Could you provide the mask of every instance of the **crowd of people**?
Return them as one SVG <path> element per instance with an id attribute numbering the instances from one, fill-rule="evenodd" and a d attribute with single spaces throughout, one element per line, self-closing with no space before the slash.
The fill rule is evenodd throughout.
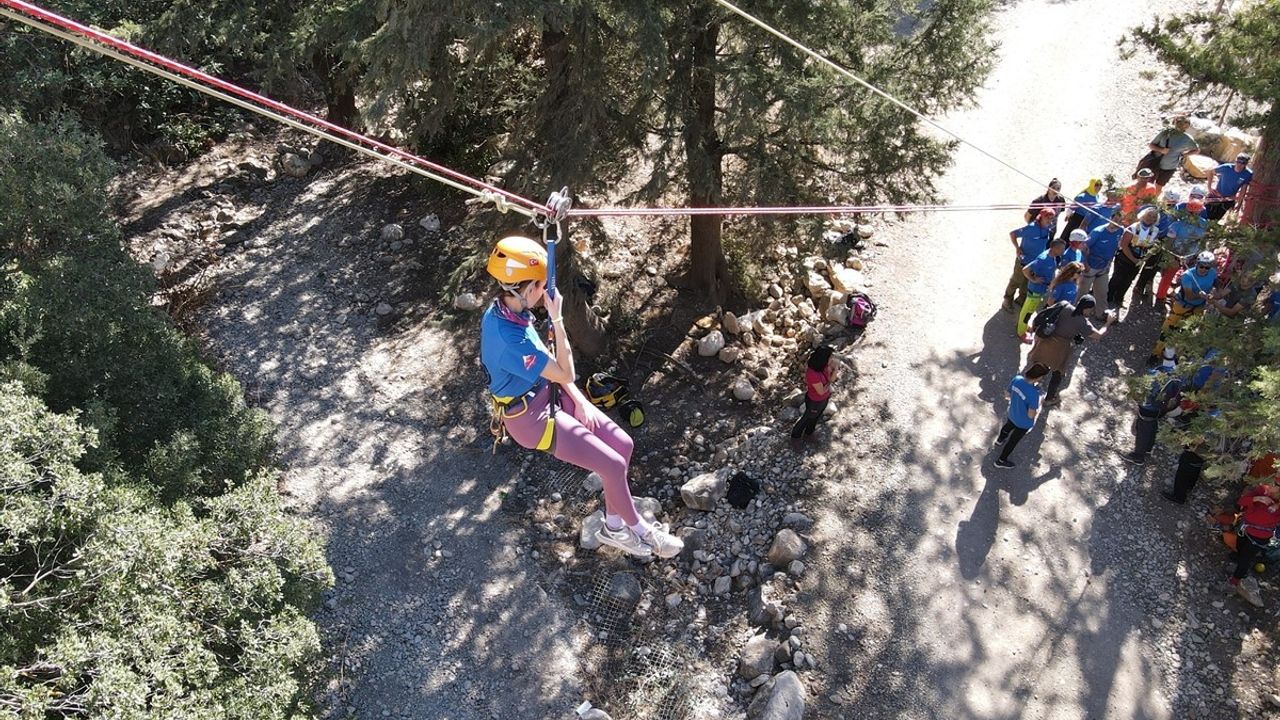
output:
<path id="1" fill-rule="evenodd" d="M 1248 153 L 1216 166 L 1204 184 L 1191 185 L 1185 193 L 1169 185 L 1187 153 L 1199 152 L 1185 117 L 1179 117 L 1151 141 L 1148 151 L 1125 186 L 1104 188 L 1102 179 L 1094 178 L 1071 201 L 1064 198 L 1060 180 L 1052 179 L 1045 193 L 1032 201 L 1023 218 L 1026 224 L 1008 233 L 1015 252 L 1013 269 L 1004 293 L 1003 310 L 1015 314 L 1013 335 L 1031 347 L 1023 370 L 1010 380 L 1008 414 L 995 439 L 995 468 L 1015 468 L 1012 456 L 1019 441 L 1034 427 L 1042 409 L 1059 403 L 1062 378 L 1077 345 L 1102 338 L 1115 322 L 1142 317 L 1128 311 L 1151 302 L 1163 316 L 1158 336 L 1146 360 L 1154 381 L 1135 423 L 1134 449 L 1122 455 L 1127 462 L 1143 466 L 1154 448 L 1158 419 L 1173 416 L 1184 423 L 1201 410 L 1185 394 L 1220 380 L 1224 372 L 1213 365 L 1213 355 L 1195 359 L 1200 365 L 1187 382 L 1174 378 L 1176 332 L 1191 316 L 1208 311 L 1235 318 L 1254 306 L 1265 281 L 1250 271 L 1258 258 L 1234 257 L 1228 248 L 1205 240 L 1210 227 L 1225 219 L 1252 178 Z M 1251 604 L 1262 606 L 1257 584 L 1248 571 L 1266 553 L 1280 523 L 1280 486 L 1266 481 L 1241 495 L 1235 511 L 1217 514 L 1237 560 L 1228 585 Z M 1161 495 L 1170 502 L 1185 503 L 1205 464 L 1202 447 L 1186 447 L 1179 456 L 1173 484 Z M 1262 480 L 1277 475 L 1274 455 L 1268 463 L 1255 464 L 1249 473 Z"/>

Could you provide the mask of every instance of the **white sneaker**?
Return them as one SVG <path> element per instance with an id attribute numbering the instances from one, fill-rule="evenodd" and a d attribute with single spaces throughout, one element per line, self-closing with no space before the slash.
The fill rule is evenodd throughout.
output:
<path id="1" fill-rule="evenodd" d="M 643 558 L 653 557 L 653 548 L 639 537 L 632 529 L 624 525 L 620 530 L 611 530 L 606 526 L 602 526 L 598 534 L 598 538 L 602 544 L 611 546 L 631 555 Z"/>
<path id="2" fill-rule="evenodd" d="M 684 545 L 682 540 L 669 532 L 668 525 L 661 523 L 656 523 L 651 526 L 651 532 L 642 540 L 651 547 L 653 553 L 662 558 L 669 558 L 677 556 L 682 552 Z"/>

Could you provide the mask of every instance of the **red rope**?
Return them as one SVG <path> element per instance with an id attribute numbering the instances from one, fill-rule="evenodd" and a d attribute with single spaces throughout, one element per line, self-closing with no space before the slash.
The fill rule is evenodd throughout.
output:
<path id="1" fill-rule="evenodd" d="M 1102 203 L 1076 203 L 1071 200 L 1061 203 L 1007 203 L 954 205 L 932 204 L 903 204 L 815 206 L 725 207 L 678 208 L 672 207 L 648 208 L 578 208 L 569 211 L 568 217 L 678 216 L 715 215 L 742 216 L 791 215 L 829 215 L 875 213 L 944 212 L 959 211 L 1022 210 L 1045 208 L 1057 209 L 1064 208 L 1095 207 Z M 1221 199 L 1207 199 L 1207 203 L 1226 201 Z"/>
<path id="2" fill-rule="evenodd" d="M 549 212 L 544 205 L 447 167 L 365 136 L 198 70 L 46 10 L 23 0 L 0 0 L 1 4 L 53 25 L 103 44 L 121 52 L 147 61 L 171 71 L 259 104 L 367 146 L 380 150 L 448 177 L 477 189 L 497 194 L 517 204 L 542 213 Z"/>

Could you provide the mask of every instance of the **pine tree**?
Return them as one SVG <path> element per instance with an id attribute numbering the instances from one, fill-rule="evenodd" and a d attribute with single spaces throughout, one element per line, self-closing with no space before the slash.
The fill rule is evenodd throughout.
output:
<path id="1" fill-rule="evenodd" d="M 1165 19 L 1158 19 L 1132 32 L 1131 38 L 1138 45 L 1151 51 L 1162 62 L 1177 69 L 1192 88 L 1235 93 L 1246 101 L 1234 120 L 1241 127 L 1261 127 L 1262 133 L 1261 146 L 1252 166 L 1255 175 L 1251 191 L 1253 212 L 1245 220 L 1256 225 L 1280 219 L 1280 51 L 1280 0 L 1255 0 L 1241 3 L 1234 12 L 1201 12 Z"/>

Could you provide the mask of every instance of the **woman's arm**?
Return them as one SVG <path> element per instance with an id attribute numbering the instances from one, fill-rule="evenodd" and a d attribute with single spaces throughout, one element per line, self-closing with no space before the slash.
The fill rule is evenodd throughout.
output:
<path id="1" fill-rule="evenodd" d="M 554 299 L 549 296 L 544 296 L 543 302 L 550 315 L 554 331 L 555 347 L 554 354 L 551 361 L 544 368 L 541 375 L 548 380 L 564 386 L 573 386 L 576 375 L 572 350 L 563 324 L 562 311 L 562 296 L 558 293 Z"/>

